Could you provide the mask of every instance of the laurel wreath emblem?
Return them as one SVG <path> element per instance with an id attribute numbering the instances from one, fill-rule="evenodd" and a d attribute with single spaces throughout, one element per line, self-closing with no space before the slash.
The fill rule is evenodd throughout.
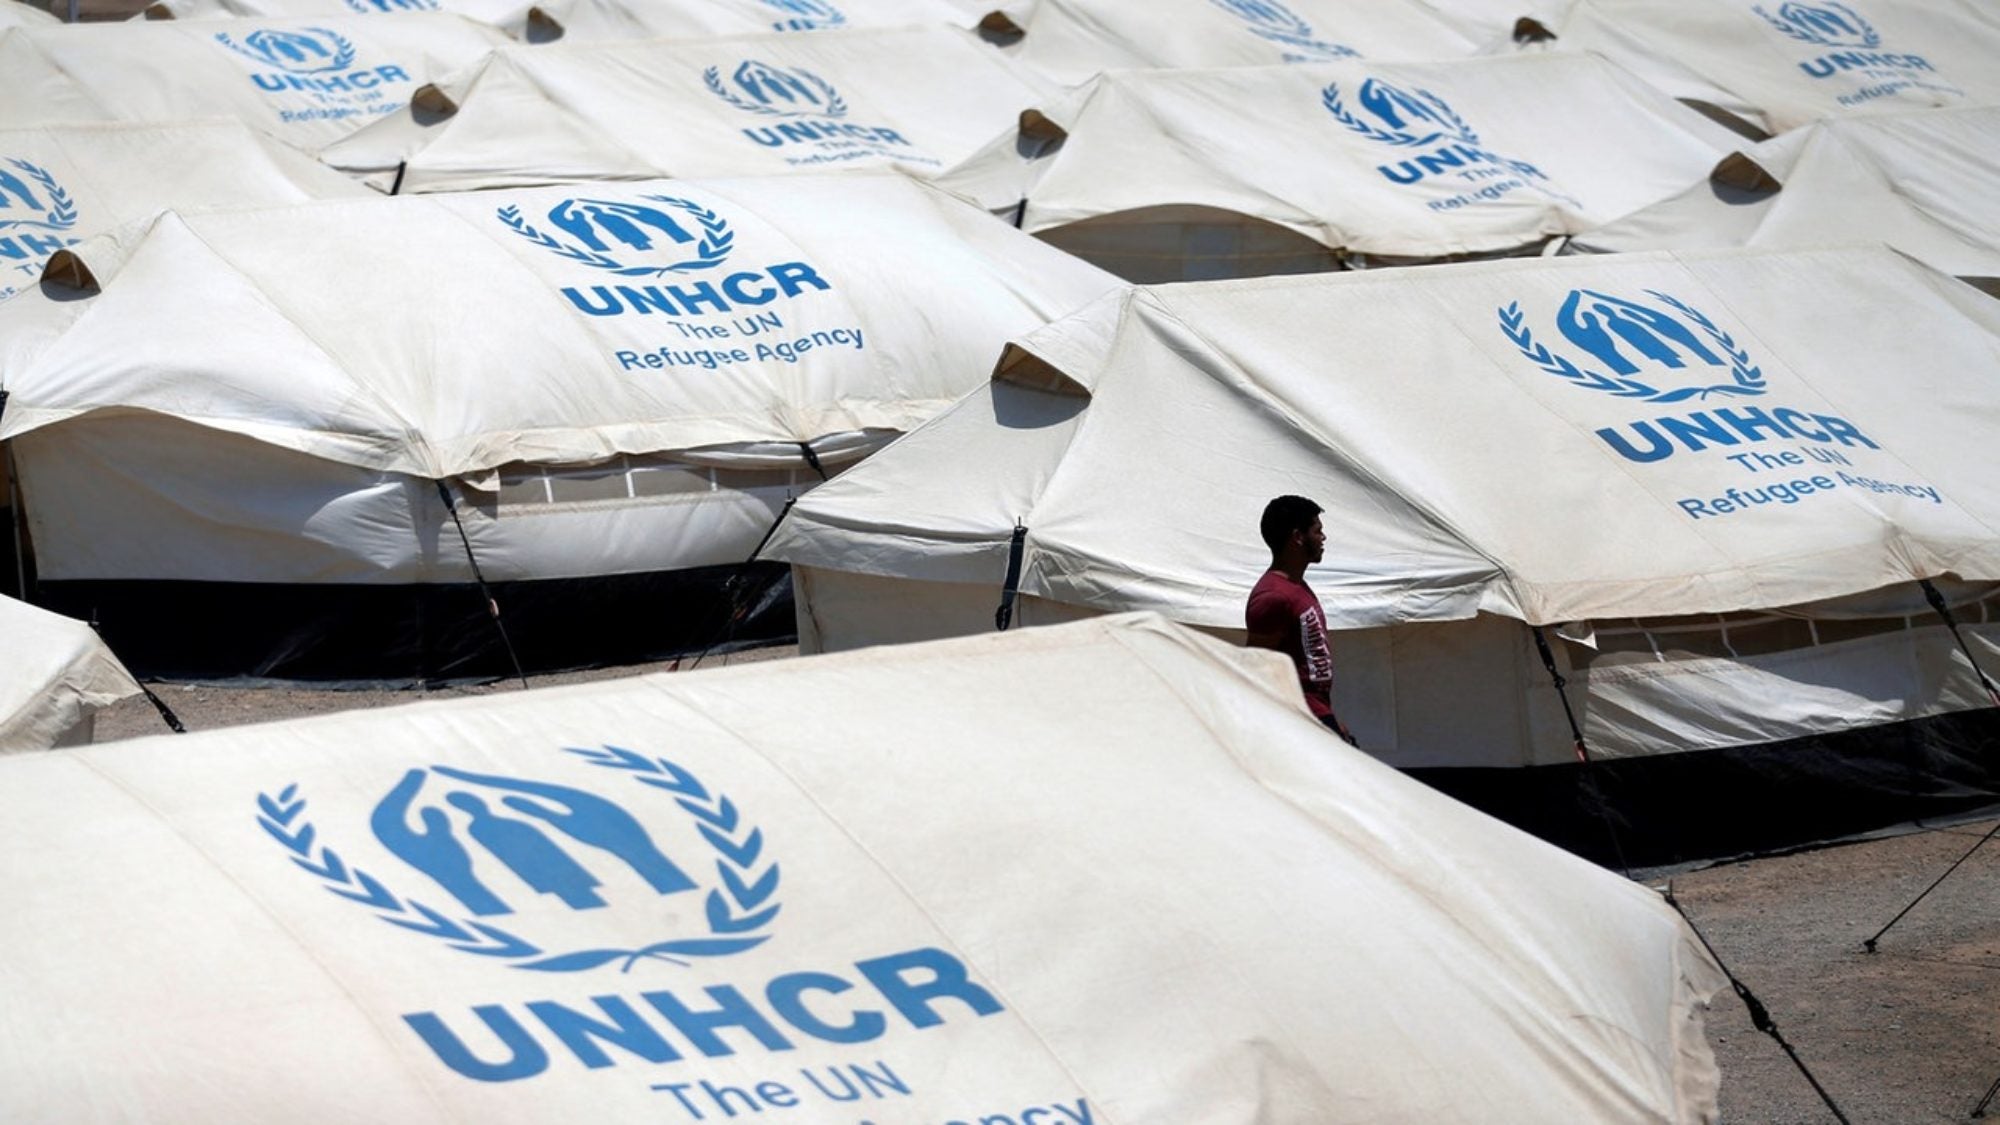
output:
<path id="1" fill-rule="evenodd" d="M 385 922 L 442 940 L 450 949 L 510 961 L 514 968 L 545 972 L 575 972 L 622 960 L 621 972 L 628 972 L 642 959 L 689 965 L 689 959 L 730 955 L 756 947 L 771 936 L 761 931 L 778 915 L 779 864 L 761 864 L 762 830 L 745 824 L 733 801 L 704 787 L 695 775 L 669 760 L 607 745 L 600 749 L 564 748 L 593 765 L 632 773 L 640 783 L 670 794 L 715 852 L 721 887 L 709 891 L 704 903 L 707 937 L 666 939 L 635 949 L 600 948 L 552 954 L 513 932 L 471 919 L 453 918 L 414 899 L 397 895 L 378 879 L 346 861 L 320 841 L 295 782 L 275 794 L 258 794 L 258 824 L 289 852 L 292 863 L 316 877 L 335 895 L 371 907 Z"/>
<path id="2" fill-rule="evenodd" d="M 324 64 L 309 66 L 288 63 L 236 42 L 225 32 L 216 33 L 214 38 L 228 48 L 254 60 L 288 70 L 304 73 L 349 69 L 356 58 L 356 49 L 350 41 L 333 30 L 319 27 L 309 27 L 301 30 L 329 38 L 334 43 L 335 53 L 332 60 Z"/>
<path id="3" fill-rule="evenodd" d="M 1442 132 L 1417 135 L 1378 128 L 1358 118 L 1345 107 L 1336 82 L 1328 85 L 1322 92 L 1322 103 L 1335 119 L 1351 130 L 1369 139 L 1393 146 L 1406 147 L 1430 144 L 1445 136 Z M 1427 90 L 1417 89 L 1412 92 L 1439 112 L 1450 122 L 1453 139 L 1472 145 L 1480 144 L 1478 134 L 1442 98 Z"/>
<path id="4" fill-rule="evenodd" d="M 1497 310 L 1500 326 L 1522 355 L 1545 371 L 1570 381 L 1576 386 L 1651 403 L 1671 403 L 1708 395 L 1754 396 L 1763 394 L 1768 386 L 1759 366 L 1752 363 L 1747 352 L 1703 313 L 1667 293 L 1649 289 L 1644 292 L 1675 309 L 1697 325 L 1731 360 L 1733 382 L 1702 387 L 1679 388 L 1664 392 L 1641 380 L 1614 376 L 1577 367 L 1570 361 L 1535 340 L 1516 301 Z"/>
<path id="5" fill-rule="evenodd" d="M 734 234 L 720 215 L 691 201 L 659 195 L 644 195 L 645 199 L 670 205 L 687 213 L 696 220 L 702 231 L 695 258 L 661 267 L 626 266 L 608 255 L 564 243 L 529 224 L 521 217 L 518 205 L 510 205 L 496 210 L 497 218 L 517 234 L 568 259 L 610 271 L 620 276 L 659 276 L 710 269 L 723 263 L 733 248 Z"/>
<path id="6" fill-rule="evenodd" d="M 718 67 L 710 66 L 703 71 L 703 81 L 709 91 L 739 110 L 766 116 L 799 117 L 816 116 L 834 118 L 845 116 L 848 111 L 848 105 L 833 86 L 809 71 L 801 68 L 786 72 L 804 79 L 826 99 L 825 108 L 815 110 L 790 110 L 768 105 L 741 97 L 728 90 L 722 82 Z"/>
<path id="7" fill-rule="evenodd" d="M 1844 46 L 1818 33 L 1799 27 L 1782 15 L 1773 15 L 1760 5 L 1753 5 L 1752 10 L 1778 31 L 1795 40 L 1817 46 Z M 1838 10 L 1864 30 L 1861 43 L 1851 45 L 1865 49 L 1872 49 L 1881 46 L 1881 37 L 1871 24 L 1851 8 L 1834 0 L 1823 0 L 1826 7 Z"/>
<path id="8" fill-rule="evenodd" d="M 0 219 L 0 228 L 25 226 L 56 230 L 68 230 L 76 225 L 78 214 L 75 203 L 48 171 L 23 159 L 9 158 L 7 163 L 24 173 L 48 194 L 50 205 L 40 220 L 24 219 Z"/>
<path id="9" fill-rule="evenodd" d="M 794 13 L 797 18 L 783 20 L 773 24 L 773 29 L 779 31 L 807 31 L 836 28 L 847 24 L 847 18 L 841 10 L 833 5 L 812 0 L 765 0 L 766 6 L 782 11 Z"/>

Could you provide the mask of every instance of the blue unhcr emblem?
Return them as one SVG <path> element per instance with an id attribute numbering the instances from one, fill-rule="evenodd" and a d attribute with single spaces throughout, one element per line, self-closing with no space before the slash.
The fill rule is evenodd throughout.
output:
<path id="1" fill-rule="evenodd" d="M 1427 90 L 1405 91 L 1379 79 L 1369 78 L 1362 83 L 1357 98 L 1361 109 L 1375 119 L 1374 123 L 1356 116 L 1344 103 L 1337 83 L 1330 84 L 1322 91 L 1322 101 L 1326 109 L 1347 128 L 1374 141 L 1397 146 L 1423 146 L 1454 140 L 1473 145 L 1480 144 L 1477 134 L 1443 99 Z"/>
<path id="2" fill-rule="evenodd" d="M 589 199 L 564 199 L 548 212 L 548 221 L 575 240 L 568 243 L 527 224 L 514 204 L 496 210 L 500 221 L 520 236 L 566 258 L 624 276 L 655 276 L 711 269 L 725 262 L 733 246 L 733 233 L 720 215 L 688 200 L 650 194 L 645 199 L 664 204 L 692 218 L 699 225 L 700 239 L 664 210 L 636 203 Z M 662 264 L 627 265 L 622 259 L 630 252 L 657 257 L 693 242 L 694 255 Z"/>
<path id="3" fill-rule="evenodd" d="M 76 225 L 78 215 L 75 203 L 48 171 L 25 160 L 9 159 L 5 163 L 20 173 L 20 176 L 0 166 L 0 228 L 33 228 L 54 231 L 67 231 Z"/>
<path id="4" fill-rule="evenodd" d="M 324 28 L 307 28 L 299 31 L 262 29 L 249 33 L 240 44 L 226 33 L 217 33 L 214 38 L 228 48 L 254 60 L 289 71 L 304 73 L 345 70 L 352 66 L 356 52 L 352 43 L 332 30 Z"/>
<path id="5" fill-rule="evenodd" d="M 844 26 L 847 21 L 843 12 L 836 6 L 823 0 L 762 0 L 768 7 L 789 14 L 788 18 L 775 22 L 772 28 L 779 31 L 819 30 Z"/>
<path id="6" fill-rule="evenodd" d="M 734 90 L 724 84 L 718 67 L 707 67 L 703 73 L 703 81 L 709 91 L 739 110 L 767 116 L 796 117 L 811 116 L 837 118 L 846 115 L 848 106 L 833 86 L 804 68 L 784 68 L 754 60 L 745 60 L 736 67 L 729 78 Z"/>
<path id="7" fill-rule="evenodd" d="M 424 876 L 457 905 L 443 910 L 391 890 L 382 880 L 348 863 L 321 840 L 296 785 L 258 797 L 258 823 L 289 852 L 294 864 L 316 877 L 334 894 L 371 908 L 384 921 L 440 940 L 454 950 L 504 960 L 517 969 L 571 973 L 620 962 L 622 972 L 647 959 L 677 964 L 747 951 L 769 940 L 767 929 L 778 913 L 779 865 L 762 859 L 762 831 L 746 823 L 732 802 L 671 761 L 611 746 L 568 750 L 593 765 L 625 772 L 684 811 L 713 852 L 719 883 L 704 896 L 705 935 L 668 937 L 637 948 L 591 948 L 554 952 L 487 920 L 513 914 L 513 907 L 477 874 L 465 837 L 537 894 L 553 896 L 574 911 L 603 908 L 600 881 L 552 836 L 623 864 L 661 896 L 700 889 L 689 875 L 659 850 L 641 822 L 613 801 L 574 787 L 437 766 L 411 770 L 377 803 L 369 823 L 387 851 Z M 417 803 L 427 782 L 443 779 L 443 805 Z"/>
<path id="8" fill-rule="evenodd" d="M 437 0 L 346 0 L 347 6 L 357 12 L 367 14 L 408 11 L 435 11 L 440 10 Z"/>
<path id="9" fill-rule="evenodd" d="M 1311 52 L 1314 57 L 1321 59 L 1358 58 L 1360 53 L 1349 47 L 1317 40 L 1309 23 L 1288 8 L 1279 0 L 1210 0 L 1214 4 L 1245 22 L 1252 33 L 1269 41 Z M 1303 61 L 1303 57 L 1295 58 L 1288 56 L 1288 60 Z"/>
<path id="10" fill-rule="evenodd" d="M 1585 388 L 1653 403 L 1670 403 L 1708 395 L 1759 396 L 1768 388 L 1760 369 L 1734 340 L 1699 310 L 1664 292 L 1646 289 L 1665 309 L 1584 288 L 1569 293 L 1557 315 L 1557 328 L 1568 342 L 1586 351 L 1609 373 L 1583 368 L 1535 340 L 1516 301 L 1498 310 L 1500 328 L 1521 354 L 1543 370 Z M 1680 372 L 1689 370 L 1690 360 L 1703 367 L 1728 369 L 1730 381 L 1662 390 L 1640 376 L 1644 367 Z"/>
<path id="11" fill-rule="evenodd" d="M 1761 6 L 1752 7 L 1755 12 L 1780 32 L 1798 41 L 1823 46 L 1869 48 L 1880 47 L 1882 40 L 1870 23 L 1852 8 L 1835 0 L 1820 0 L 1816 4 L 1793 0 L 1781 5 L 1774 15 Z"/>

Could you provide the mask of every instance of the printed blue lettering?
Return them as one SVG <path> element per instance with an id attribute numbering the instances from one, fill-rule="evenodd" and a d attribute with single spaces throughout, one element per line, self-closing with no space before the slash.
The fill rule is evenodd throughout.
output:
<path id="1" fill-rule="evenodd" d="M 615 1022 L 608 1024 L 551 1001 L 530 1001 L 526 1007 L 588 1068 L 612 1067 L 613 1061 L 594 1040 L 602 1039 L 653 1063 L 678 1060 L 681 1056 L 622 999 L 612 996 L 592 997 L 592 1001 Z"/>
<path id="2" fill-rule="evenodd" d="M 783 975 L 770 982 L 766 989 L 766 996 L 776 1013 L 795 1028 L 813 1037 L 832 1042 L 847 1043 L 865 1042 L 880 1037 L 886 1029 L 886 1020 L 881 1014 L 871 1011 L 856 1011 L 849 1022 L 842 1024 L 829 1023 L 814 1015 L 803 1002 L 802 994 L 808 990 L 836 994 L 850 990 L 855 986 L 839 977 L 826 973 L 801 972 Z"/>
<path id="3" fill-rule="evenodd" d="M 590 315 L 597 316 L 607 316 L 616 315 L 623 311 L 623 307 L 612 295 L 606 286 L 593 286 L 590 291 L 598 297 L 595 303 L 588 301 L 576 288 L 564 287 L 560 291 L 576 308 Z"/>
<path id="4" fill-rule="evenodd" d="M 715 1008 L 701 1012 L 690 1009 L 669 991 L 642 992 L 641 997 L 650 1003 L 703 1054 L 713 1057 L 733 1054 L 734 1050 L 715 1033 L 719 1027 L 740 1027 L 769 1050 L 790 1050 L 794 1046 L 732 986 L 720 985 L 703 989 L 717 1003 Z"/>
<path id="5" fill-rule="evenodd" d="M 794 262 L 770 266 L 768 272 L 772 280 L 778 284 L 787 297 L 797 296 L 807 286 L 823 291 L 832 288 L 811 267 L 803 263 Z"/>
<path id="6" fill-rule="evenodd" d="M 1632 446 L 1615 428 L 1601 428 L 1596 431 L 1597 435 L 1622 456 L 1629 460 L 1642 463 L 1659 461 L 1673 454 L 1673 445 L 1645 421 L 1630 422 L 1630 428 L 1648 443 L 1644 450 Z"/>
<path id="7" fill-rule="evenodd" d="M 1724 430 L 1714 419 L 1704 412 L 1694 412 L 1683 418 L 1665 417 L 1658 419 L 1659 424 L 1671 437 L 1679 439 L 1690 451 L 1699 451 L 1705 448 L 1704 440 L 1719 445 L 1732 445 L 1739 444 L 1738 438 Z"/>
<path id="8" fill-rule="evenodd" d="M 933 1011 L 932 1001 L 948 998 L 961 1002 L 981 1016 L 997 1013 L 1003 1008 L 990 992 L 971 982 L 965 966 L 949 954 L 934 948 L 925 948 L 894 955 L 858 962 L 857 967 L 865 978 L 915 1027 L 924 1028 L 938 1025 L 944 1019 Z M 905 978 L 910 972 L 928 972 L 931 980 L 919 982 Z"/>
<path id="9" fill-rule="evenodd" d="M 490 1063 L 476 1057 L 435 1014 L 427 1012 L 403 1016 L 405 1021 L 448 1067 L 465 1076 L 479 1081 L 498 1082 L 522 1079 L 542 1073 L 548 1066 L 548 1056 L 514 1017 L 498 1005 L 480 1005 L 471 1009 L 500 1040 L 510 1054 L 506 1062 Z"/>

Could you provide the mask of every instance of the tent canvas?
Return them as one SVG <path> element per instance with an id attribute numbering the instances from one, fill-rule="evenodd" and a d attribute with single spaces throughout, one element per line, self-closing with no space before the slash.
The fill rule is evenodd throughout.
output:
<path id="1" fill-rule="evenodd" d="M 60 22 L 49 12 L 19 0 L 0 0 L 0 30 L 24 26 L 47 26 Z"/>
<path id="2" fill-rule="evenodd" d="M 1333 268 L 1348 261 L 1425 259 L 1536 250 L 1549 239 L 1608 222 L 1677 191 L 1735 147 L 1736 136 L 1594 56 L 1524 55 L 1433 63 L 1347 62 L 1199 70 L 1115 72 L 1024 116 L 1020 127 L 937 180 L 1029 231 L 1136 282 L 1197 280 Z"/>
<path id="3" fill-rule="evenodd" d="M 140 687 L 89 626 L 0 595 L 0 688 L 0 755 L 89 743 L 95 711 L 140 692 Z"/>
<path id="4" fill-rule="evenodd" d="M 82 120 L 160 121 L 226 116 L 309 152 L 401 107 L 417 87 L 433 77 L 463 67 L 508 39 L 494 28 L 440 13 L 411 13 L 390 20 L 354 15 L 304 20 L 128 22 L 15 29 L 0 37 L 0 126 Z"/>
<path id="5" fill-rule="evenodd" d="M 941 25 L 881 30 L 834 31 L 809 35 L 768 34 L 687 42 L 668 40 L 526 47 L 496 52 L 475 67 L 425 91 L 416 104 L 324 152 L 327 162 L 406 192 L 464 190 L 588 179 L 727 176 L 892 168 L 927 177 L 968 156 L 1050 92 L 1047 86 L 964 31 Z"/>
<path id="6" fill-rule="evenodd" d="M 0 1009 L 0 1114 L 19 1119 L 377 1121 L 723 1119 L 728 1112 L 815 1120 L 1088 1122 L 1712 1120 L 1717 1078 L 1699 1012 L 1723 978 L 1692 932 L 1653 892 L 1525 837 L 1327 741 L 1287 695 L 1285 667 L 1148 618 L 1122 618 L 1030 633 L 342 715 L 0 761 L 0 939 L 9 951 L 10 1002 Z"/>
<path id="7" fill-rule="evenodd" d="M 283 145 L 272 142 L 233 120 L 209 120 L 196 122 L 70 124 L 0 130 L 0 299 L 35 283 L 52 253 L 88 237 L 167 209 L 190 211 L 202 208 L 299 202 L 313 199 L 368 196 L 368 189 Z"/>
<path id="8" fill-rule="evenodd" d="M 353 676 L 443 654 L 500 656 L 472 580 L 546 589 L 555 665 L 701 648 L 729 584 L 788 497 L 936 412 L 979 381 L 1001 343 L 1109 290 L 1116 281 L 918 182 L 886 175 L 606 185 L 175 214 L 70 249 L 50 267 L 61 283 L 0 304 L 0 382 L 12 394 L 0 434 L 12 444 L 40 574 L 37 601 L 90 608 L 130 662 L 190 674 L 308 674 L 318 647 L 337 651 Z M 601 589 L 590 614 L 560 600 L 599 581 L 647 579 L 700 583 L 632 605 Z M 242 649 L 204 655 L 177 620 L 214 611 L 228 626 L 198 636 L 248 638 Z M 790 611 L 764 603 L 760 620 L 787 635 Z"/>
<path id="9" fill-rule="evenodd" d="M 1821 118 L 1981 104 L 2000 99 L 2000 71 L 1991 64 L 2000 49 L 2000 22 L 1957 0 L 1797 0 L 1759 5 L 1730 0 L 1577 0 L 1562 15 L 1544 21 L 1555 34 L 1552 49 L 1601 53 L 1672 96 L 1718 108 L 1768 133 L 1781 133 Z"/>
<path id="10" fill-rule="evenodd" d="M 809 652 L 991 628 L 1015 526 L 1026 528 L 1018 568 L 1020 622 L 1144 608 L 1214 630 L 1239 630 L 1246 592 L 1266 564 L 1256 518 L 1271 495 L 1303 493 L 1327 507 L 1328 554 L 1309 574 L 1338 636 L 1336 706 L 1367 749 L 1393 764 L 1508 785 L 1572 786 L 1573 738 L 1526 624 L 1546 627 L 1591 754 L 1651 779 L 1625 796 L 1658 806 L 1657 843 L 1669 854 L 1711 827 L 1741 846 L 1829 828 L 1786 821 L 1794 810 L 1853 820 L 1999 793 L 1985 693 L 1947 630 L 1934 625 L 1916 581 L 1935 578 L 1962 604 L 1966 642 L 1988 668 L 2000 668 L 2000 633 L 1980 599 L 2000 577 L 2000 492 L 1986 435 L 1999 420 L 2000 308 L 1982 294 L 1886 250 L 1859 247 L 1785 253 L 1723 252 L 1560 258 L 1147 288 L 1107 300 L 1012 344 L 990 385 L 791 511 L 769 552 L 794 564 L 802 644 Z M 1697 774 L 1727 761 L 1733 799 L 1754 790 L 1751 774 L 1791 789 L 1774 811 L 1689 824 L 1674 801 L 1719 799 Z M 1853 750 L 1893 759 L 1842 770 L 1825 740 L 1888 722 L 1915 726 Z M 1801 763 L 1811 763 L 1848 803 L 1804 804 Z M 1602 849 L 1601 828 L 1587 819 L 1576 844 Z"/>
<path id="11" fill-rule="evenodd" d="M 1709 246 L 1813 246 L 1836 232 L 1842 239 L 1873 237 L 1926 264 L 1994 291 L 2000 288 L 2000 199 L 1989 187 L 2000 175 L 2000 108 L 1978 107 L 1928 110 L 1819 121 L 1736 153 L 1718 164 L 1709 177 L 1673 197 L 1578 236 L 1571 245 L 1579 249 L 1610 252 Z"/>
<path id="12" fill-rule="evenodd" d="M 1036 0 L 1029 6 L 1001 5 L 982 27 L 1014 40 L 1006 49 L 1027 66 L 1064 85 L 1077 85 L 1104 71 L 1119 69 L 1249 66 L 1362 58 L 1373 60 L 1439 59 L 1472 55 L 1482 46 L 1477 32 L 1451 22 L 1415 0 L 1155 0 L 1141 5 L 1117 0 Z"/>
<path id="13" fill-rule="evenodd" d="M 496 26 L 525 41 L 544 42 L 559 38 L 571 42 L 653 38 L 701 38 L 772 31 L 790 32 L 940 23 L 971 27 L 982 13 L 948 0 L 477 0 L 157 0 L 147 8 L 148 18 L 303 18 L 355 12 L 400 14 L 408 11 L 443 10 Z"/>

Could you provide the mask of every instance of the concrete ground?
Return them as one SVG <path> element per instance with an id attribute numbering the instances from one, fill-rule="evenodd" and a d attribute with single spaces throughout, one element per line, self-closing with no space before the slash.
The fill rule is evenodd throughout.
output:
<path id="1" fill-rule="evenodd" d="M 1729 969 L 1765 1004 L 1783 1034 L 1854 1124 L 1964 1122 L 2000 1072 L 2000 838 L 1981 848 L 1880 941 L 1875 955 L 1861 946 L 1996 823 L 1985 820 L 1674 875 L 1673 893 Z M 1837 1120 L 1773 1040 L 1754 1029 L 1743 1004 L 1726 991 L 1715 1000 L 1706 1025 L 1723 1074 L 1721 1105 L 1724 1121 L 1788 1124 Z M 428 692 L 324 691 L 156 685 L 191 731 L 350 709 L 517 691 L 518 683 L 505 683 Z M 99 741 L 158 733 L 164 729 L 150 704 L 135 698 L 99 714 Z M 667 670 L 665 664 L 534 678 L 537 686 Z M 706 667 L 796 654 L 789 646 L 708 658 Z M 1990 1115 L 2000 1122 L 2000 1097 Z"/>

